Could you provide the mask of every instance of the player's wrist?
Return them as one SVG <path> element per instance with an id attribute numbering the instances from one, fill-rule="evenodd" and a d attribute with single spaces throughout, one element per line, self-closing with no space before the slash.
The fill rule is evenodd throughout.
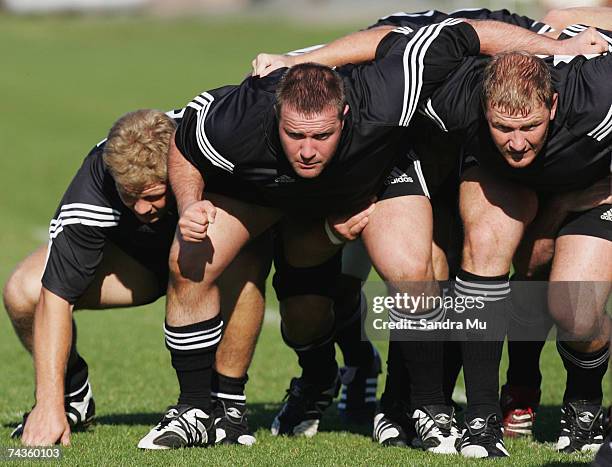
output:
<path id="1" fill-rule="evenodd" d="M 38 389 L 37 391 L 35 407 L 40 411 L 49 412 L 64 412 L 64 393 L 47 393 L 43 392 L 39 394 Z"/>
<path id="2" fill-rule="evenodd" d="M 184 214 L 191 206 L 200 201 L 199 199 L 190 197 L 185 199 L 184 199 L 179 202 L 177 200 L 177 205 L 178 213 L 181 218 Z"/>

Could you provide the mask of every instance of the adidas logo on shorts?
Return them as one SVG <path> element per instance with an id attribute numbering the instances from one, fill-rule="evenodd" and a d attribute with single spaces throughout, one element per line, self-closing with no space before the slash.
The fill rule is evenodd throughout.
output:
<path id="1" fill-rule="evenodd" d="M 609 210 L 603 213 L 600 217 L 602 220 L 612 221 L 612 209 L 609 209 Z"/>
<path id="2" fill-rule="evenodd" d="M 402 171 L 398 168 L 394 168 L 391 173 L 386 179 L 384 183 L 386 186 L 399 183 L 413 183 L 414 181 L 412 177 L 407 175 L 406 173 Z"/>

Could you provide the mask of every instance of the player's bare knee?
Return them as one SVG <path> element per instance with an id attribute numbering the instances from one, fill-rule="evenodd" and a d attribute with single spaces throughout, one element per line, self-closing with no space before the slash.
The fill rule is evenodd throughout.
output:
<path id="1" fill-rule="evenodd" d="M 18 268 L 10 277 L 3 289 L 2 295 L 5 308 L 9 316 L 13 322 L 25 320 L 31 322 L 40 292 L 40 281 L 34 279 L 27 274 L 25 274 Z"/>
<path id="2" fill-rule="evenodd" d="M 415 252 L 403 253 L 398 253 L 386 261 L 384 267 L 380 271 L 386 281 L 391 282 L 414 282 L 429 281 L 433 280 L 433 267 L 430 255 L 416 254 Z"/>
<path id="3" fill-rule="evenodd" d="M 564 301 L 549 297 L 549 311 L 564 339 L 580 341 L 591 341 L 598 337 L 600 333 L 603 316 L 603 312 L 598 312 L 594 310 L 576 309 Z"/>
<path id="4" fill-rule="evenodd" d="M 498 269 L 503 269 L 509 266 L 513 255 L 513 251 L 505 251 L 499 246 L 509 243 L 503 241 L 500 237 L 499 233 L 495 231 L 488 225 L 482 224 L 471 228 L 466 232 L 464 239 L 463 255 L 465 262 L 469 262 L 473 273 L 487 275 L 482 271 L 492 267 Z"/>
<path id="5" fill-rule="evenodd" d="M 217 265 L 210 260 L 212 256 L 207 249 L 200 244 L 191 244 L 184 242 L 178 247 L 174 244 L 170 252 L 168 265 L 169 267 L 169 284 L 176 290 L 190 288 L 197 286 L 199 290 L 203 291 L 213 286 L 223 271 Z"/>
<path id="6" fill-rule="evenodd" d="M 596 339 L 599 333 L 598 320 L 587 318 L 581 318 L 574 320 L 571 318 L 566 316 L 559 320 L 555 320 L 564 339 L 586 342 Z"/>

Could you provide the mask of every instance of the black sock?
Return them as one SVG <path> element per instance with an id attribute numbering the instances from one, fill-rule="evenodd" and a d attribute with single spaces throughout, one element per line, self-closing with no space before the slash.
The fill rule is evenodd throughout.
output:
<path id="1" fill-rule="evenodd" d="M 389 344 L 387 363 L 387 372 L 384 391 L 381 396 L 380 403 L 382 412 L 388 414 L 395 410 L 395 407 L 401 406 L 408 407 L 410 402 L 410 382 L 408 373 L 404 366 L 401 350 L 399 342 L 391 340 Z"/>
<path id="2" fill-rule="evenodd" d="M 335 324 L 335 341 L 338 345 L 343 355 L 345 367 L 353 367 L 370 368 L 374 362 L 374 351 L 372 343 L 368 340 L 362 340 L 362 322 L 366 312 L 365 308 L 367 303 L 359 290 L 359 298 L 350 311 L 346 310 L 340 310 L 335 306 L 336 323 Z"/>
<path id="3" fill-rule="evenodd" d="M 67 363 L 67 366 L 64 383 L 66 397 L 70 397 L 76 395 L 84 389 L 88 382 L 88 366 L 84 359 L 78 354 L 77 347 L 77 330 L 75 322 L 73 318 L 72 323 L 72 339 L 70 351 Z"/>
<path id="4" fill-rule="evenodd" d="M 476 319 L 487 327 L 483 330 L 464 329 L 461 344 L 465 384 L 468 404 L 466 412 L 466 420 L 471 420 L 477 417 L 485 418 L 494 412 L 501 419 L 501 410 L 499 404 L 499 369 L 509 313 L 510 295 L 509 274 L 492 277 L 479 276 L 460 269 L 454 289 L 455 303 L 455 314 L 453 319 L 458 319 L 467 326 L 467 320 Z M 473 306 L 467 307 L 467 297 L 472 297 Z M 460 301 L 466 305 L 465 310 L 458 311 Z"/>
<path id="5" fill-rule="evenodd" d="M 452 405 L 452 397 L 457 380 L 462 367 L 461 346 L 459 342 L 453 341 L 448 341 L 444 343 L 443 370 L 443 389 L 446 405 Z"/>
<path id="6" fill-rule="evenodd" d="M 542 350 L 553 323 L 548 310 L 548 288 L 545 286 L 549 271 L 538 271 L 536 276 L 529 278 L 516 273 L 511 277 L 511 286 L 512 312 L 509 320 L 508 331 L 508 350 L 509 364 L 506 377 L 509 386 L 540 390 L 542 377 L 539 364 Z"/>
<path id="7" fill-rule="evenodd" d="M 288 340 L 281 326 L 281 334 L 286 344 L 294 350 L 298 357 L 298 362 L 302 370 L 302 379 L 308 383 L 327 388 L 334 382 L 338 374 L 338 366 L 335 357 L 335 347 L 333 337 L 333 330 L 326 335 L 308 344 L 304 344 L 298 345 Z"/>
<path id="8" fill-rule="evenodd" d="M 185 326 L 173 327 L 165 324 L 165 333 L 166 345 L 171 354 L 172 365 L 176 372 L 180 387 L 179 404 L 187 404 L 206 411 L 210 411 L 211 401 L 211 390 L 212 368 L 218 343 L 221 339 L 223 323 L 219 315 L 211 319 Z"/>
<path id="9" fill-rule="evenodd" d="M 452 397 L 460 371 L 462 367 L 461 347 L 459 342 L 447 339 L 444 343 L 443 356 L 443 391 L 446 405 L 452 405 L 453 402 Z M 452 282 L 449 280 L 444 280 L 440 282 L 440 288 L 444 297 L 448 296 L 452 296 Z M 446 319 L 451 318 L 447 315 Z"/>
<path id="10" fill-rule="evenodd" d="M 411 323 L 410 328 L 392 331 L 390 339 L 395 340 L 405 367 L 409 375 L 410 385 L 410 403 L 411 411 L 426 405 L 441 405 L 445 403 L 443 388 L 443 355 L 445 331 L 438 329 L 427 329 L 427 326 L 443 321 L 445 316 L 444 306 L 440 306 L 420 313 L 409 314 L 394 310 L 390 310 L 389 319 L 396 322 L 403 320 Z M 423 323 L 427 324 L 423 328 Z"/>
<path id="11" fill-rule="evenodd" d="M 545 343 L 544 341 L 508 341 L 508 350 L 509 364 L 506 376 L 508 386 L 517 386 L 531 388 L 540 390 L 542 378 L 539 362 L 541 353 Z"/>
<path id="12" fill-rule="evenodd" d="M 564 403 L 580 400 L 586 400 L 594 403 L 601 404 L 603 396 L 602 391 L 602 382 L 608 366 L 609 354 L 609 346 L 607 345 L 597 351 L 585 353 L 574 350 L 567 343 L 557 341 L 557 348 L 567 372 L 567 378 L 565 394 L 563 399 Z"/>
<path id="13" fill-rule="evenodd" d="M 226 376 L 213 369 L 211 392 L 213 399 L 229 402 L 233 404 L 238 404 L 242 405 L 246 404 L 245 386 L 248 380 L 248 376 L 237 378 Z"/>

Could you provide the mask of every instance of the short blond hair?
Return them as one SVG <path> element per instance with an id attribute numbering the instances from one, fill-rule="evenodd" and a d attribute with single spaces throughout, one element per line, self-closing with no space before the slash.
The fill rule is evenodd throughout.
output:
<path id="1" fill-rule="evenodd" d="M 512 52 L 495 55 L 485 69 L 484 75 L 482 101 L 485 112 L 488 107 L 500 109 L 511 114 L 527 115 L 535 104 L 539 102 L 545 105 L 548 110 L 552 108 L 554 92 L 550 72 L 545 62 L 538 57 L 522 52 Z"/>
<path id="2" fill-rule="evenodd" d="M 170 144 L 170 140 L 176 127 L 174 120 L 161 111 L 149 109 L 141 109 L 124 115 L 115 122 L 109 132 L 103 153 L 103 160 L 115 181 L 120 187 L 127 188 L 131 191 L 143 191 L 146 187 L 160 183 L 167 183 L 167 155 Z"/>

